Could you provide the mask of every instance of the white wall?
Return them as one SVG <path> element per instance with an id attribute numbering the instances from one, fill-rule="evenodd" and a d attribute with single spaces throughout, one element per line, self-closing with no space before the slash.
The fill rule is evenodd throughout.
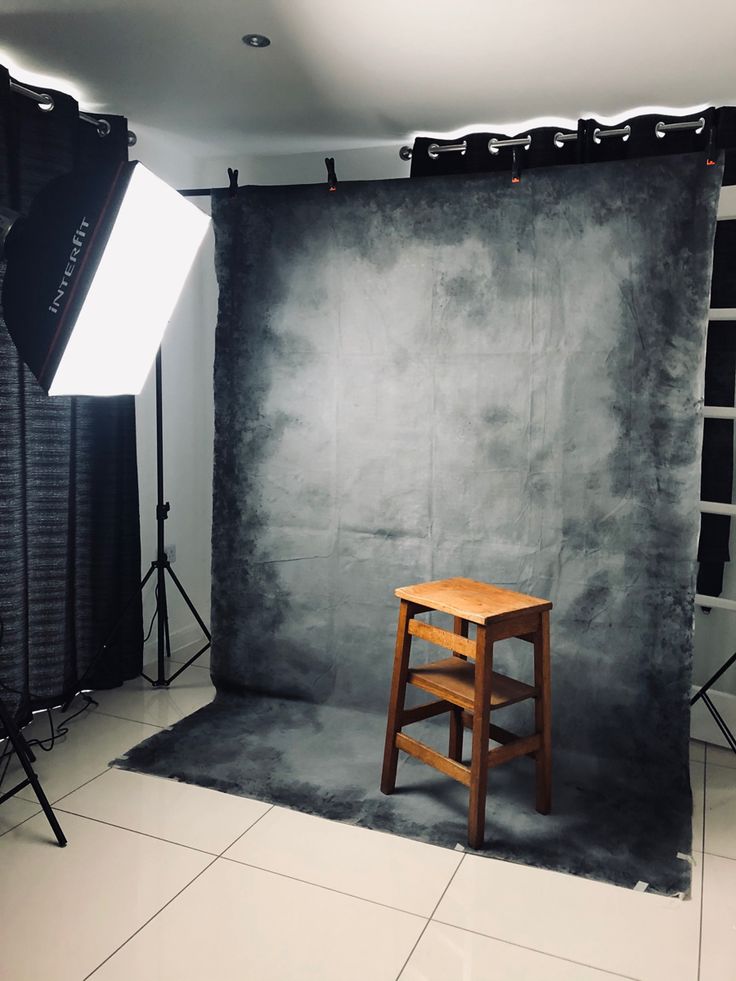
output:
<path id="1" fill-rule="evenodd" d="M 207 621 L 209 612 L 212 438 L 213 433 L 212 372 L 217 294 L 213 258 L 213 240 L 210 234 L 164 343 L 164 382 L 167 498 L 173 503 L 167 539 L 177 545 L 176 571 Z M 227 167 L 239 169 L 239 184 L 319 183 L 326 181 L 325 156 L 334 156 L 338 180 L 363 180 L 408 177 L 409 165 L 399 159 L 397 145 L 338 151 L 271 156 L 259 155 L 195 161 L 182 155 L 168 138 L 144 131 L 139 142 L 139 158 L 177 186 L 228 186 Z M 155 541 L 153 515 L 155 492 L 152 379 L 138 402 L 138 419 L 144 559 L 146 568 L 154 553 Z M 701 684 L 736 647 L 736 614 L 714 609 L 708 617 L 696 610 L 695 651 L 695 681 Z M 180 642 L 194 638 L 188 626 L 192 619 L 180 604 L 173 605 L 171 622 Z M 735 560 L 727 568 L 724 595 L 736 598 L 736 520 L 732 529 L 732 554 Z M 719 215 L 736 215 L 736 187 L 724 189 Z M 736 668 L 719 683 L 719 689 L 736 695 Z M 200 206 L 207 207 L 207 199 L 200 199 Z"/>

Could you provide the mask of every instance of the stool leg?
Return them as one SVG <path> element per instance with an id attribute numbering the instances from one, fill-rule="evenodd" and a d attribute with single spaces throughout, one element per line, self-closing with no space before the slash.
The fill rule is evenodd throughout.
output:
<path id="1" fill-rule="evenodd" d="M 463 720 L 463 711 L 460 707 L 454 706 L 450 709 L 449 718 L 449 744 L 448 757 L 457 762 L 462 762 L 463 742 L 463 733 L 464 729 Z"/>
<path id="2" fill-rule="evenodd" d="M 489 734 L 493 647 L 489 634 L 485 626 L 477 626 L 474 702 L 472 733 L 472 755 L 471 760 L 469 813 L 468 820 L 468 844 L 474 848 L 481 848 L 484 840 L 489 744 Z"/>
<path id="3" fill-rule="evenodd" d="M 455 633 L 467 638 L 468 636 L 469 622 L 460 617 L 454 616 L 454 633 Z M 467 660 L 466 655 L 453 651 L 453 656 L 466 660 Z"/>
<path id="4" fill-rule="evenodd" d="M 396 734 L 401 731 L 400 717 L 403 713 L 411 644 L 411 636 L 408 632 L 409 622 L 417 608 L 416 605 L 402 599 L 400 603 L 392 680 L 388 711 L 386 736 L 381 783 L 381 791 L 385 794 L 391 794 L 395 788 L 398 759 L 398 750 L 396 746 Z"/>
<path id="5" fill-rule="evenodd" d="M 536 808 L 539 813 L 548 814 L 551 810 L 551 685 L 549 612 L 541 613 L 539 626 L 535 634 L 534 647 L 535 682 L 538 692 L 535 702 L 535 722 L 536 732 L 542 736 L 542 748 L 536 752 Z"/>
<path id="6" fill-rule="evenodd" d="M 455 707 L 449 712 L 449 746 L 448 755 L 451 760 L 462 762 L 463 740 L 463 734 L 464 730 L 462 709 Z M 455 615 L 453 629 L 456 634 L 467 638 L 469 625 L 467 620 Z M 453 656 L 467 661 L 466 655 L 453 651 Z"/>

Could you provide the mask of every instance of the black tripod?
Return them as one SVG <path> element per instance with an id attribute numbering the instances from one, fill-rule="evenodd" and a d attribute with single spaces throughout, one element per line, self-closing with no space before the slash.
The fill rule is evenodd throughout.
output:
<path id="1" fill-rule="evenodd" d="M 715 683 L 736 661 L 736 651 L 721 667 L 699 690 L 690 700 L 691 706 L 701 699 L 707 707 L 732 751 L 736 754 L 736 737 L 712 701 L 708 693 Z"/>
<path id="2" fill-rule="evenodd" d="M 67 841 L 57 819 L 45 794 L 39 780 L 32 767 L 35 758 L 25 738 L 17 726 L 12 716 L 0 697 L 0 730 L 4 731 L 10 742 L 27 777 L 0 797 L 0 804 L 12 797 L 25 787 L 30 785 L 33 789 L 35 794 L 54 833 L 60 847 L 66 846 Z"/>
<path id="3" fill-rule="evenodd" d="M 157 532 L 157 545 L 156 558 L 134 594 L 123 609 L 122 613 L 103 644 L 101 654 L 106 650 L 127 613 L 152 576 L 156 573 L 157 659 L 157 675 L 154 679 L 141 671 L 142 676 L 155 687 L 166 687 L 205 652 L 211 645 L 211 634 L 170 565 L 165 549 L 164 524 L 170 510 L 170 504 L 164 501 L 163 420 L 162 397 L 162 366 L 160 347 L 155 360 L 156 437 L 157 473 L 157 503 L 156 510 Z M 206 637 L 204 646 L 167 678 L 165 672 L 165 658 L 171 658 L 166 583 L 167 572 Z"/>

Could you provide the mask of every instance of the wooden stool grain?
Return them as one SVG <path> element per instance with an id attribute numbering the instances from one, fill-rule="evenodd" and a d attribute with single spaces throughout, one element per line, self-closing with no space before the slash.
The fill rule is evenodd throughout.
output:
<path id="1" fill-rule="evenodd" d="M 551 691 L 549 614 L 552 602 L 464 578 L 452 578 L 395 589 L 400 604 L 381 784 L 382 793 L 391 794 L 395 788 L 399 750 L 406 752 L 469 787 L 468 842 L 472 848 L 483 847 L 488 769 L 523 755 L 536 760 L 536 809 L 545 815 L 551 810 Z M 534 686 L 493 672 L 493 643 L 515 637 L 534 645 Z M 491 722 L 491 712 L 527 699 L 535 699 L 535 733 L 521 737 Z M 406 725 L 449 712 L 449 748 L 446 756 L 403 732 Z M 417 637 L 450 651 L 452 656 L 411 669 L 409 663 L 412 637 Z M 406 687 L 409 683 L 437 697 L 434 701 L 409 709 L 405 708 Z M 437 611 L 454 616 L 452 632 L 415 619 L 420 614 Z M 462 764 L 463 729 L 472 729 L 471 766 Z M 476 624 L 476 639 L 469 639 L 469 623 Z M 502 744 L 490 750 L 489 740 Z"/>

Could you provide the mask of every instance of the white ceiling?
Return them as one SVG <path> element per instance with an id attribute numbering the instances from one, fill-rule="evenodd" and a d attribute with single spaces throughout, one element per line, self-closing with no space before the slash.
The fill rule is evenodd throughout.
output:
<path id="1" fill-rule="evenodd" d="M 19 80 L 33 81 L 38 73 L 78 96 L 83 107 L 128 115 L 131 128 L 143 123 L 190 140 L 197 152 L 208 157 L 241 152 L 294 152 L 408 142 L 416 132 L 443 134 L 475 128 L 513 129 L 515 124 L 542 117 L 562 122 L 587 114 L 611 122 L 635 108 L 653 106 L 676 109 L 736 103 L 736 2 L 713 0 L 706 4 L 671 0 L 369 0 L 3 0 L 0 9 L 0 59 Z M 240 38 L 251 31 L 270 35 L 273 45 L 263 50 L 246 49 Z"/>

